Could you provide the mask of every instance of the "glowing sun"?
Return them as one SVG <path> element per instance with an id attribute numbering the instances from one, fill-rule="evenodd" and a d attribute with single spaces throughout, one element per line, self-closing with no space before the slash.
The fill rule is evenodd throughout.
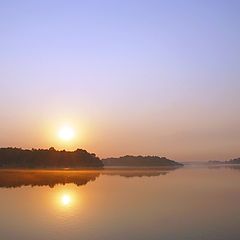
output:
<path id="1" fill-rule="evenodd" d="M 71 202 L 71 199 L 69 195 L 63 195 L 62 199 L 60 200 L 62 200 L 62 204 L 67 205 Z"/>
<path id="2" fill-rule="evenodd" d="M 68 127 L 62 127 L 59 131 L 58 136 L 59 134 L 59 136 L 62 140 L 67 141 L 71 140 L 74 136 L 74 132 L 72 128 Z"/>

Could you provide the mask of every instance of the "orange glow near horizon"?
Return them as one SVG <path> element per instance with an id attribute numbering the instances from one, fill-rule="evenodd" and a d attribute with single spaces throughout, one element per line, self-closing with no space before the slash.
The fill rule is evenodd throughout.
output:
<path id="1" fill-rule="evenodd" d="M 44 136 L 43 134 L 41 140 L 40 144 L 36 144 L 36 148 L 40 148 L 38 147 L 45 148 L 53 147 L 57 150 L 62 150 L 73 151 L 79 148 L 87 149 L 87 147 L 89 144 L 89 139 L 91 135 L 90 133 L 89 135 L 89 127 L 84 121 L 78 122 L 71 120 L 64 120 L 60 122 L 55 121 L 53 120 L 54 121 L 49 121 L 44 127 Z"/>
<path id="2" fill-rule="evenodd" d="M 58 133 L 58 135 L 60 138 L 61 139 L 65 141 L 69 141 L 73 139 L 75 135 L 75 134 L 74 130 L 70 127 L 66 126 L 63 127 L 62 126 Z"/>

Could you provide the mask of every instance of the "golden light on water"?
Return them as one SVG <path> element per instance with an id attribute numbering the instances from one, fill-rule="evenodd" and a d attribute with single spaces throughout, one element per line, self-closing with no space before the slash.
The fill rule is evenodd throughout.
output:
<path id="1" fill-rule="evenodd" d="M 61 201 L 63 205 L 69 205 L 71 201 L 71 197 L 70 196 L 65 194 L 64 196 L 63 194 Z"/>
<path id="2" fill-rule="evenodd" d="M 65 126 L 60 129 L 58 134 L 60 138 L 61 139 L 65 141 L 69 141 L 73 139 L 74 135 L 74 131 L 71 127 Z"/>
<path id="3" fill-rule="evenodd" d="M 55 207 L 57 210 L 58 211 L 62 211 L 66 212 L 67 211 L 69 213 L 75 210 L 79 207 L 79 194 L 76 194 L 76 189 L 74 185 L 72 187 L 70 183 L 68 186 L 59 186 L 54 189 L 55 190 L 53 194 L 54 195 L 53 200 L 54 209 Z"/>

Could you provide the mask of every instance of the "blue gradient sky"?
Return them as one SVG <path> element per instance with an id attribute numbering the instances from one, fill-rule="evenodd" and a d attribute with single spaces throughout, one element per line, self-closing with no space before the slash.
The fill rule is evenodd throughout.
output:
<path id="1" fill-rule="evenodd" d="M 96 153 L 101 157 L 135 154 L 163 155 L 181 161 L 210 160 L 224 160 L 240 156 L 240 44 L 240 1 L 130 1 L 43 1 L 22 1 L 0 0 L 0 146 L 20 146 L 25 148 L 54 146 L 59 149 L 80 147 Z M 55 138 L 56 129 L 63 124 L 69 124 L 77 130 L 74 144 L 66 146 Z"/>

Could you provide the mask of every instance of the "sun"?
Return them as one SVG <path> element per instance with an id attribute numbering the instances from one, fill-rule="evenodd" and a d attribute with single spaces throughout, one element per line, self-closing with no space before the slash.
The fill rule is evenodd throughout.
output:
<path id="1" fill-rule="evenodd" d="M 62 199 L 61 200 L 63 205 L 68 205 L 71 201 L 71 199 L 69 195 L 63 195 Z"/>
<path id="2" fill-rule="evenodd" d="M 73 139 L 74 135 L 74 130 L 70 127 L 64 126 L 66 127 L 63 127 L 60 129 L 58 134 L 61 139 L 65 141 L 69 141 L 69 140 Z"/>

